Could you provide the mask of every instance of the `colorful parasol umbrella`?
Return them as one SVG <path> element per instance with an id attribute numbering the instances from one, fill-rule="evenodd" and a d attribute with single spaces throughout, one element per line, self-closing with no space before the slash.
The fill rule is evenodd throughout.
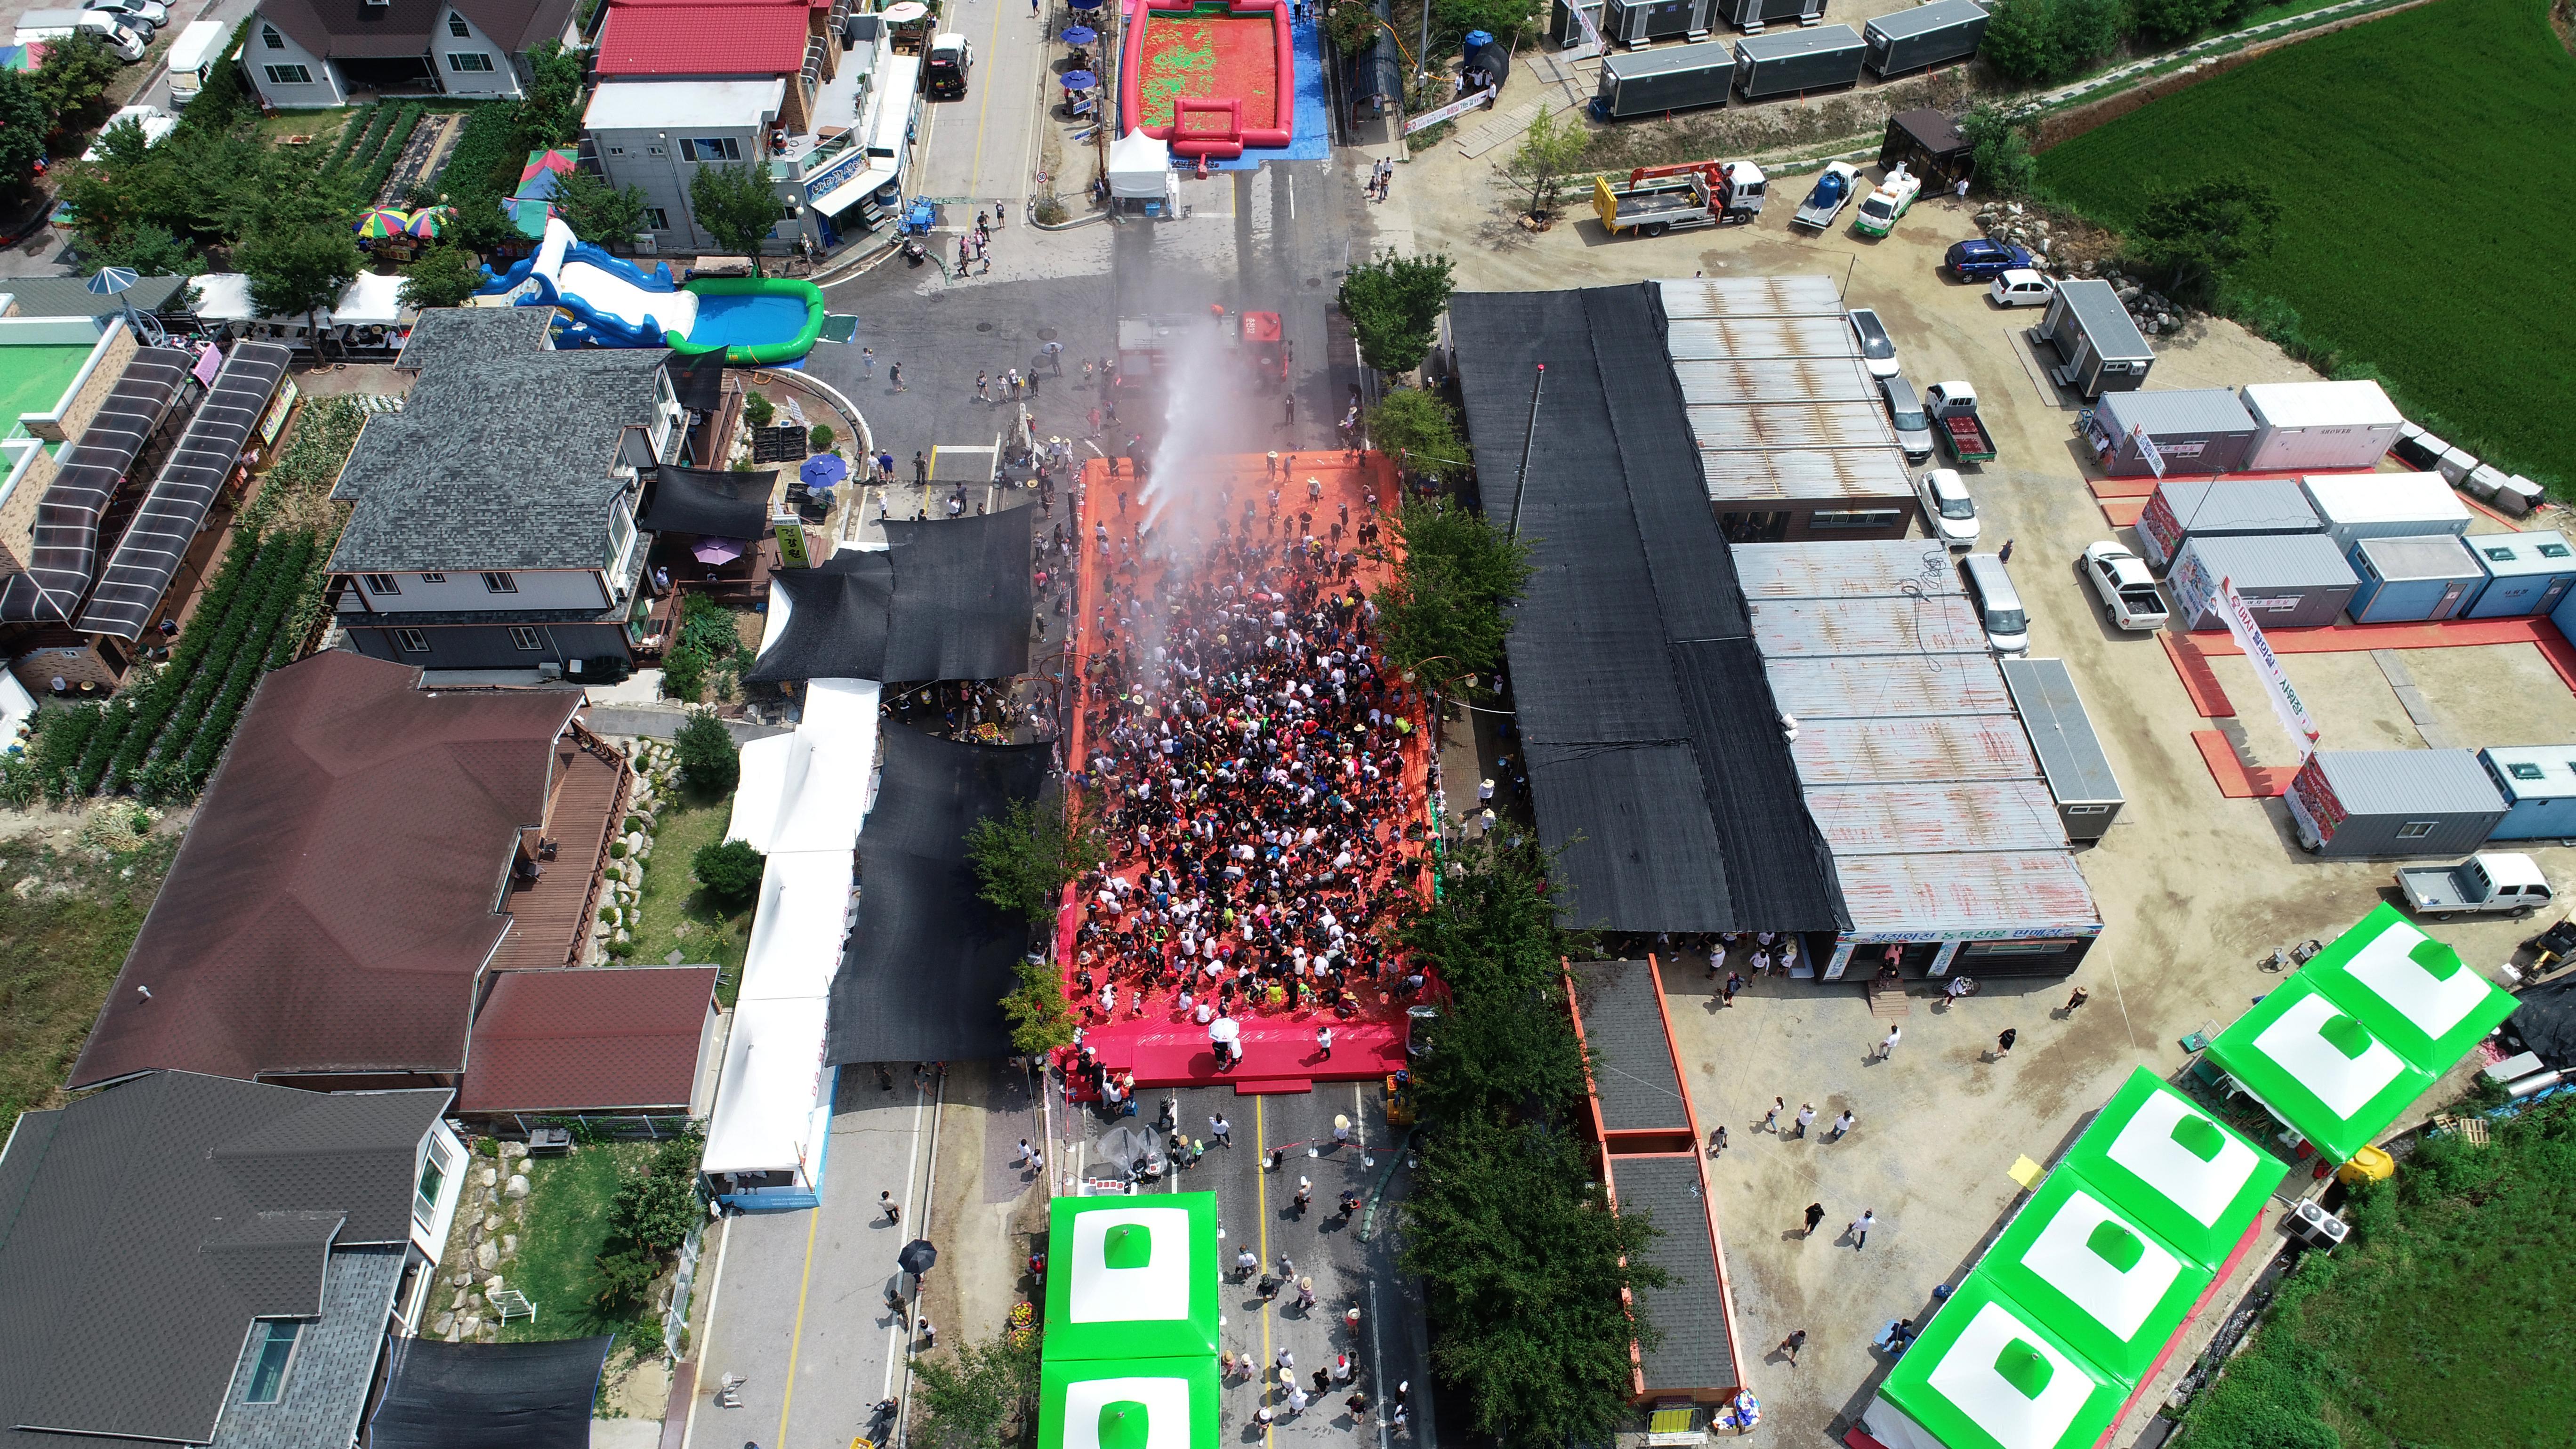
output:
<path id="1" fill-rule="evenodd" d="M 890 6 L 883 12 L 885 21 L 890 24 L 901 25 L 919 21 L 929 16 L 928 6 L 916 0 L 900 0 L 895 4 Z"/>
<path id="2" fill-rule="evenodd" d="M 406 231 L 414 237 L 433 238 L 441 235 L 453 222 L 455 214 L 452 206 L 434 205 L 413 214 L 406 226 Z"/>
<path id="3" fill-rule="evenodd" d="M 1089 11 L 1101 8 L 1102 0 L 1068 0 L 1069 8 L 1078 11 Z"/>
<path id="4" fill-rule="evenodd" d="M 848 464 L 837 453 L 823 453 L 806 458 L 799 471 L 800 480 L 811 490 L 828 490 L 837 486 L 848 474 Z"/>
<path id="5" fill-rule="evenodd" d="M 1078 91 L 1089 90 L 1098 84 L 1098 78 L 1093 72 L 1086 70 L 1075 70 L 1062 73 L 1060 83 L 1069 91 Z"/>
<path id="6" fill-rule="evenodd" d="M 1097 32 L 1089 26 L 1070 26 L 1061 34 L 1061 40 L 1068 45 L 1079 47 L 1087 47 L 1095 43 L 1098 38 Z"/>
<path id="7" fill-rule="evenodd" d="M 721 565 L 739 558 L 746 552 L 743 542 L 725 538 L 707 537 L 700 540 L 692 549 L 693 556 L 703 563 L 711 565 Z"/>
<path id="8" fill-rule="evenodd" d="M 577 168 L 572 153 L 560 150 L 543 149 L 530 152 L 521 173 L 515 195 L 542 197 L 552 195 L 555 175 L 569 173 Z"/>
<path id="9" fill-rule="evenodd" d="M 361 216 L 354 229 L 361 238 L 383 238 L 403 235 L 410 220 L 408 213 L 394 208 L 372 208 Z"/>

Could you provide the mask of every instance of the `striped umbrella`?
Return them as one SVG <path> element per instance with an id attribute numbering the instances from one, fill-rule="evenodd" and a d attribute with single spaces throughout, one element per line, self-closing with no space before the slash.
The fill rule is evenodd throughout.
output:
<path id="1" fill-rule="evenodd" d="M 433 205 L 412 215 L 405 229 L 409 235 L 420 238 L 433 238 L 442 234 L 454 220 L 454 208 L 446 205 Z"/>
<path id="2" fill-rule="evenodd" d="M 387 208 L 371 208 L 357 221 L 355 229 L 359 236 L 365 238 L 383 238 L 403 235 L 410 220 L 409 214 L 399 209 Z"/>

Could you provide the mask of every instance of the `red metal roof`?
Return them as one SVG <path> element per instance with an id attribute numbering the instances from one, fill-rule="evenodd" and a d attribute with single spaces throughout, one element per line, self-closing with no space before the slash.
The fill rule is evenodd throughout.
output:
<path id="1" fill-rule="evenodd" d="M 272 673 L 260 684 L 69 1080 L 76 1089 L 159 1067 L 248 1079 L 264 1074 L 450 1072 L 463 1066 L 476 978 L 513 922 L 497 908 L 521 832 L 543 823 L 556 740 L 583 699 L 578 690 L 471 693 L 418 691 L 417 669 L 334 650 Z"/>
<path id="2" fill-rule="evenodd" d="M 715 966 L 586 968 L 497 972 L 472 1031 L 471 1053 L 456 1109 L 471 1113 L 643 1110 L 685 1112 L 692 1098 L 717 974 Z"/>
<path id="3" fill-rule="evenodd" d="M 801 70 L 808 47 L 808 6 L 801 0 L 621 0 L 613 6 L 602 33 L 594 69 L 601 76 L 688 75 L 794 75 Z"/>

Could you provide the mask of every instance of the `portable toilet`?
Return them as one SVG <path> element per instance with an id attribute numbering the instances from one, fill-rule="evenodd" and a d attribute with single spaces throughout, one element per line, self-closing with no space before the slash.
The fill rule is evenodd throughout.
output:
<path id="1" fill-rule="evenodd" d="M 2461 616 L 2474 601 L 2487 576 L 2478 561 L 2456 535 L 2436 534 L 2410 537 L 2364 538 L 2355 543 L 2347 557 L 2359 581 L 2347 607 L 2355 622 L 2441 621 Z"/>
<path id="2" fill-rule="evenodd" d="M 2492 747 L 2479 751 L 2478 757 L 2507 804 L 2506 817 L 2490 832 L 2490 840 L 2576 839 L 2576 745 Z"/>
<path id="3" fill-rule="evenodd" d="M 2576 582 L 2576 552 L 2565 535 L 2547 530 L 2514 534 L 2482 535 L 2466 540 L 2489 579 L 2462 617 L 2485 618 L 2549 614 Z"/>

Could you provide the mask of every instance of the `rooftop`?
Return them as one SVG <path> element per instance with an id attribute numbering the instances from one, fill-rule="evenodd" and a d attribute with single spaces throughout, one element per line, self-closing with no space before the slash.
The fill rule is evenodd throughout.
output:
<path id="1" fill-rule="evenodd" d="M 770 77 L 758 79 L 710 80 L 625 80 L 599 85 L 593 93 L 582 123 L 587 130 L 687 128 L 756 129 L 779 117 L 786 87 L 785 79 Z M 657 9 L 641 12 L 650 15 L 679 15 L 684 11 Z"/>
<path id="2" fill-rule="evenodd" d="M 5 432 L 24 414 L 54 412 L 96 348 L 94 344 L 21 343 L 0 345 L 0 432 Z"/>
<path id="3" fill-rule="evenodd" d="M 771 3 L 749 0 L 745 3 L 621 3 L 613 5 L 602 30 L 594 68 L 600 77 L 663 76 L 789 76 L 801 72 L 810 39 L 807 5 L 794 0 Z"/>
<path id="4" fill-rule="evenodd" d="M 474 1024 L 469 1068 L 456 1109 L 471 1113 L 643 1110 L 687 1112 L 697 1083 L 718 967 L 682 966 L 497 971 Z"/>
<path id="5" fill-rule="evenodd" d="M 423 52 L 450 0 L 261 0 L 256 12 L 313 53 L 332 58 L 410 57 Z M 515 53 L 563 32 L 574 12 L 574 0 L 452 0 L 453 6 L 496 43 Z"/>
<path id="6" fill-rule="evenodd" d="M 142 276 L 122 294 L 104 295 L 89 291 L 85 279 L 74 277 L 14 277 L 0 283 L 0 293 L 14 300 L 13 317 L 96 317 L 121 314 L 128 304 L 139 311 L 158 312 L 171 306 L 181 295 L 191 279 L 176 275 Z"/>
<path id="7" fill-rule="evenodd" d="M 551 330 L 555 315 L 549 307 L 508 307 L 437 308 L 420 314 L 396 362 L 397 368 L 417 373 L 450 367 L 474 367 L 525 354 L 551 350 Z"/>

